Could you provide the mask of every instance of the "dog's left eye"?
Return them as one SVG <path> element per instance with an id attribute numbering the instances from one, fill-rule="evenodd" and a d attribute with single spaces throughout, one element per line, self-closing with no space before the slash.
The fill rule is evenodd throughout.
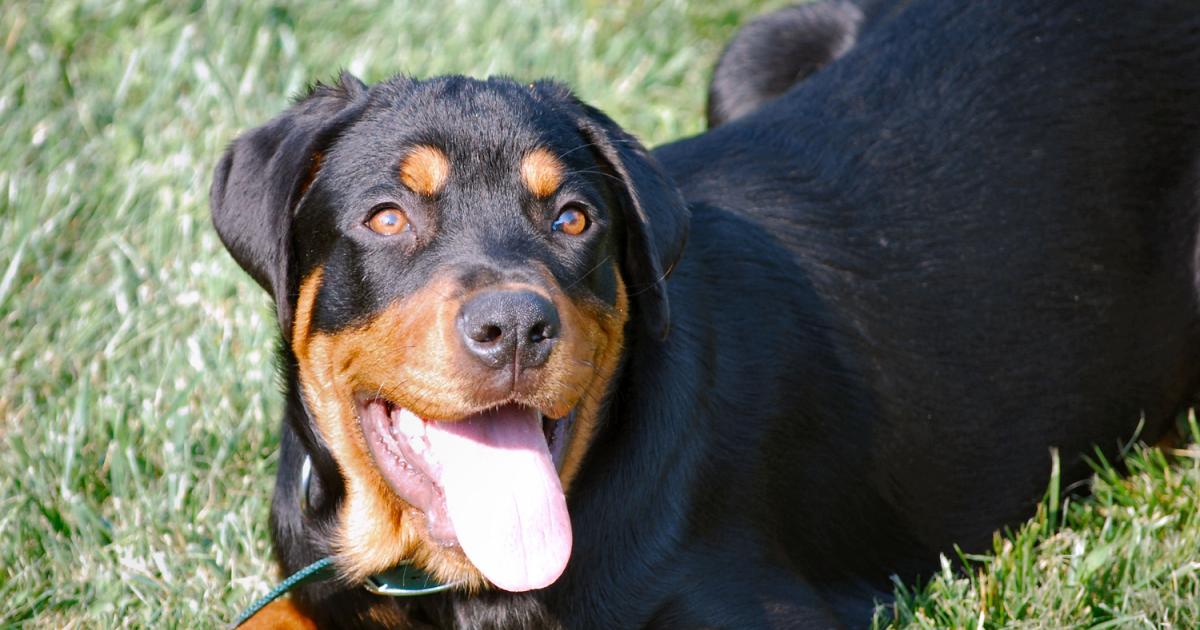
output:
<path id="1" fill-rule="evenodd" d="M 560 212 L 551 227 L 553 231 L 562 232 L 568 235 L 576 236 L 584 232 L 590 226 L 590 221 L 586 213 L 580 208 L 573 206 L 568 206 Z"/>
<path id="2" fill-rule="evenodd" d="M 397 208 L 393 207 L 384 207 L 373 213 L 366 223 L 367 227 L 377 234 L 388 236 L 398 234 L 409 229 L 409 222 L 404 212 Z"/>

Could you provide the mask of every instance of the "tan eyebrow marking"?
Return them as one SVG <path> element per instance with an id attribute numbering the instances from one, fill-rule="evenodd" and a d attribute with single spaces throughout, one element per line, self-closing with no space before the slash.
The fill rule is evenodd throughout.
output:
<path id="1" fill-rule="evenodd" d="M 404 185 L 421 195 L 432 196 L 441 191 L 445 184 L 450 170 L 450 164 L 446 154 L 436 147 L 425 145 L 418 145 L 408 152 L 400 166 L 400 179 Z"/>
<path id="2" fill-rule="evenodd" d="M 552 152 L 544 148 L 537 148 L 528 153 L 522 160 L 520 167 L 520 171 L 523 182 L 535 197 L 542 198 L 548 197 L 556 191 L 561 183 L 564 175 L 564 166 Z"/>

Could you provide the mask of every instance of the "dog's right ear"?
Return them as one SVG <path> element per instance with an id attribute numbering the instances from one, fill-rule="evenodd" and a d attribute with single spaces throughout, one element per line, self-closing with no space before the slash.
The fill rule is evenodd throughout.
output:
<path id="1" fill-rule="evenodd" d="M 212 220 L 220 238 L 238 264 L 274 297 L 281 326 L 285 334 L 290 330 L 292 307 L 289 298 L 289 248 L 292 213 L 319 170 L 323 151 L 347 125 L 357 118 L 366 102 L 367 86 L 351 74 L 343 73 L 335 86 L 317 85 L 285 112 L 264 125 L 244 133 L 233 142 L 216 167 L 210 192 Z"/>

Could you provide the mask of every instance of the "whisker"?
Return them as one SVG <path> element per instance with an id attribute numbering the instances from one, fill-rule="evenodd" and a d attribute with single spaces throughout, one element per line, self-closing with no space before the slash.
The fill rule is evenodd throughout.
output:
<path id="1" fill-rule="evenodd" d="M 573 148 L 566 151 L 556 156 L 561 159 L 577 151 L 595 146 L 598 146 L 598 143 L 586 143 Z"/>
<path id="2" fill-rule="evenodd" d="M 588 169 L 581 169 L 572 172 L 582 174 L 592 174 L 607 177 L 623 185 L 625 184 L 625 181 L 619 177 L 599 169 L 592 168 Z"/>
<path id="3" fill-rule="evenodd" d="M 573 287 L 581 282 L 611 259 L 611 256 L 607 255 L 594 266 L 582 274 L 575 280 L 568 284 L 563 286 L 564 291 Z"/>

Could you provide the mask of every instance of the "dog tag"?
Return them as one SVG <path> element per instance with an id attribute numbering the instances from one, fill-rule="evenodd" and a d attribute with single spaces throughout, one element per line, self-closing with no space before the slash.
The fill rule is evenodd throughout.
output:
<path id="1" fill-rule="evenodd" d="M 407 563 L 403 563 L 386 571 L 369 577 L 363 586 L 369 591 L 379 595 L 398 597 L 425 595 L 445 591 L 454 587 L 458 583 L 443 584 L 431 576 Z"/>

